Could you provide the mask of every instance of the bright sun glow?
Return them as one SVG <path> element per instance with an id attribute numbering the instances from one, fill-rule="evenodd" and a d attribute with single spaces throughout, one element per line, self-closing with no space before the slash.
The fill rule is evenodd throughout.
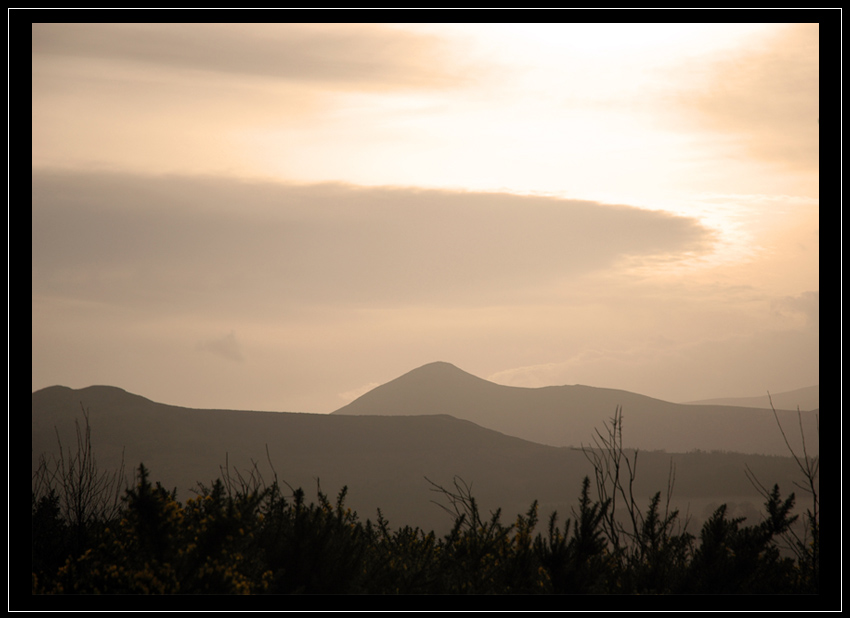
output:
<path id="1" fill-rule="evenodd" d="M 452 362 L 477 375 L 521 375 L 530 383 L 599 383 L 678 400 L 761 392 L 770 378 L 791 389 L 817 382 L 817 302 L 819 271 L 818 24 L 33 24 L 32 72 L 33 260 L 33 385 L 148 382 L 173 393 L 157 399 L 202 406 L 173 383 L 202 384 L 216 405 L 330 411 L 344 394 L 434 359 Z M 531 197 L 562 198 L 551 212 Z M 255 402 L 240 397 L 256 388 Z"/>

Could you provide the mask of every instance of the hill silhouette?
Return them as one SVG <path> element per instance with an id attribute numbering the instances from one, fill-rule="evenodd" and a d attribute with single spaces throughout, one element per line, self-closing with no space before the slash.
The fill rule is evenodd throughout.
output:
<path id="1" fill-rule="evenodd" d="M 185 500 L 199 481 L 209 485 L 227 463 L 231 472 L 247 473 L 255 463 L 266 480 L 273 479 L 272 464 L 280 479 L 295 487 L 302 486 L 310 497 L 320 481 L 322 490 L 333 495 L 346 485 L 350 486 L 348 504 L 365 518 L 375 518 L 378 506 L 390 521 L 437 529 L 450 525 L 449 517 L 431 501 L 436 497 L 425 477 L 449 487 L 455 474 L 471 482 L 482 505 L 514 507 L 522 513 L 534 498 L 559 501 L 565 509 L 590 469 L 581 453 L 554 449 L 495 432 L 446 415 L 407 417 L 346 417 L 315 414 L 193 409 L 161 404 L 114 387 L 96 386 L 76 390 L 56 385 L 32 394 L 32 428 L 33 470 L 41 453 L 57 453 L 57 431 L 65 453 L 75 448 L 75 422 L 83 422 L 82 408 L 87 409 L 92 430 L 92 445 L 100 468 L 115 469 L 123 456 L 129 470 L 143 461 L 154 477 Z"/>
<path id="2" fill-rule="evenodd" d="M 503 433 L 550 446 L 577 446 L 590 444 L 595 430 L 612 417 L 618 405 L 624 410 L 624 444 L 628 447 L 676 452 L 717 450 L 787 456 L 787 450 L 771 410 L 734 406 L 676 404 L 621 390 L 576 385 L 527 388 L 499 385 L 472 375 L 447 362 L 436 362 L 422 366 L 372 390 L 331 414 L 338 415 L 403 415 L 448 414 Z M 816 423 L 813 412 L 803 414 L 809 454 L 817 454 Z M 799 425 L 796 410 L 777 410 L 784 427 L 796 429 Z M 795 448 L 802 448 L 798 431 L 789 431 L 788 436 Z"/>
<path id="3" fill-rule="evenodd" d="M 819 385 L 817 385 L 786 392 L 766 394 L 755 397 L 720 398 L 688 402 L 688 404 L 743 406 L 769 409 L 771 400 L 775 408 L 793 410 L 798 407 L 804 411 L 813 411 L 819 409 Z"/>
<path id="4" fill-rule="evenodd" d="M 533 500 L 540 500 L 542 517 L 555 509 L 566 518 L 576 502 L 582 478 L 594 473 L 582 451 L 542 445 L 501 433 L 446 414 L 405 416 L 359 416 L 184 408 L 158 403 L 115 387 L 95 386 L 78 390 L 57 386 L 32 393 L 32 464 L 35 471 L 40 455 L 57 456 L 57 434 L 66 453 L 76 451 L 75 422 L 84 423 L 82 408 L 88 410 L 94 454 L 101 469 L 114 470 L 123 458 L 129 471 L 143 462 L 156 480 L 185 500 L 200 481 L 208 485 L 221 475 L 221 466 L 228 465 L 231 474 L 248 472 L 254 464 L 268 482 L 276 472 L 280 480 L 314 495 L 318 479 L 324 492 L 334 496 L 345 484 L 350 488 L 347 502 L 363 519 L 374 518 L 379 507 L 392 525 L 410 525 L 447 532 L 451 522 L 446 513 L 431 501 L 442 498 L 424 478 L 450 488 L 456 475 L 470 483 L 484 513 L 501 507 L 508 519 L 526 510 Z M 697 518 L 712 506 L 731 501 L 754 516 L 762 501 L 743 473 L 748 465 L 765 484 L 776 482 L 790 489 L 799 472 L 790 458 L 731 454 L 688 454 L 642 453 L 636 491 L 643 501 L 666 486 L 671 456 L 676 466 L 676 501 Z M 459 382 L 490 388 L 487 382 L 454 370 L 448 370 Z"/>

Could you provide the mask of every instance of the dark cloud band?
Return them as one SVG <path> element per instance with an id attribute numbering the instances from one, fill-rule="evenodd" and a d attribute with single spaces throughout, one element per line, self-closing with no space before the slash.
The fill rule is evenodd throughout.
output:
<path id="1" fill-rule="evenodd" d="M 340 184 L 304 185 L 246 182 L 207 177 L 151 177 L 121 174 L 35 171 L 33 175 L 33 293 L 81 296 L 109 302 L 162 304 L 197 309 L 213 304 L 248 303 L 346 303 L 373 304 L 516 302 L 529 290 L 609 267 L 624 256 L 693 254 L 711 250 L 712 235 L 695 220 L 647 210 L 582 201 L 505 194 L 395 188 L 366 188 Z"/>

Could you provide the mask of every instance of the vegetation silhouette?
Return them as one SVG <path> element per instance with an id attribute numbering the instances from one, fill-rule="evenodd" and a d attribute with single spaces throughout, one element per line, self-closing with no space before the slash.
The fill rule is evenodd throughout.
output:
<path id="1" fill-rule="evenodd" d="M 427 479 L 454 525 L 444 536 L 408 526 L 393 529 L 378 509 L 377 520 L 362 522 L 346 504 L 347 487 L 332 502 L 317 482 L 316 501 L 308 503 L 304 491 L 274 477 L 267 483 L 256 464 L 244 474 L 221 467 L 221 477 L 208 486 L 199 483 L 194 497 L 181 504 L 173 491 L 152 482 L 145 464 L 138 465 L 132 486 L 126 487 L 122 470 L 111 474 L 99 470 L 91 453 L 90 429 L 84 409 L 85 429 L 78 428 L 77 454 L 61 452 L 60 461 L 44 461 L 32 478 L 32 594 L 258 594 L 526 594 L 549 593 L 616 594 L 677 594 L 818 593 L 819 532 L 817 487 L 818 461 L 805 453 L 797 459 L 813 499 L 804 536 L 793 536 L 795 494 L 783 497 L 778 486 L 764 491 L 764 520 L 745 526 L 743 517 L 729 518 L 725 504 L 718 507 L 696 536 L 687 531 L 688 520 L 669 508 L 676 473 L 672 464 L 665 502 L 658 491 L 642 510 L 632 492 L 639 454 L 622 449 L 622 411 L 619 407 L 604 431 L 597 431 L 595 448 L 584 448 L 594 468 L 596 498 L 591 497 L 592 479 L 584 477 L 577 506 L 561 526 L 553 512 L 544 532 L 538 532 L 538 502 L 510 523 L 503 523 L 500 508 L 484 516 L 468 483 L 456 476 L 449 489 Z M 781 553 L 783 541 L 793 550 L 792 556 Z"/>

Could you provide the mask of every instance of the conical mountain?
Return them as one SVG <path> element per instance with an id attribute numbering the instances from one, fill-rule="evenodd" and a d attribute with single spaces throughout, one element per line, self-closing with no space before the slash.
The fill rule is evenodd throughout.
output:
<path id="1" fill-rule="evenodd" d="M 374 389 L 333 413 L 340 415 L 394 415 L 448 414 L 500 432 L 542 444 L 561 447 L 570 446 L 593 445 L 597 430 L 602 431 L 620 406 L 623 411 L 623 440 L 626 447 L 674 452 L 697 450 L 788 455 L 787 449 L 770 410 L 729 406 L 676 404 L 622 390 L 573 385 L 527 388 L 498 385 L 470 374 L 449 363 L 438 362 L 425 365 Z M 817 448 L 815 420 L 813 414 L 804 414 L 804 426 L 809 437 L 807 447 L 811 453 Z M 797 429 L 798 425 L 796 411 L 778 411 L 784 427 Z"/>
<path id="2" fill-rule="evenodd" d="M 365 414 L 394 415 L 445 414 L 465 419 L 472 409 L 485 405 L 490 407 L 509 396 L 514 389 L 493 383 L 470 374 L 447 362 L 433 362 L 413 370 L 363 395 L 354 401 L 333 413 L 361 415 Z"/>

